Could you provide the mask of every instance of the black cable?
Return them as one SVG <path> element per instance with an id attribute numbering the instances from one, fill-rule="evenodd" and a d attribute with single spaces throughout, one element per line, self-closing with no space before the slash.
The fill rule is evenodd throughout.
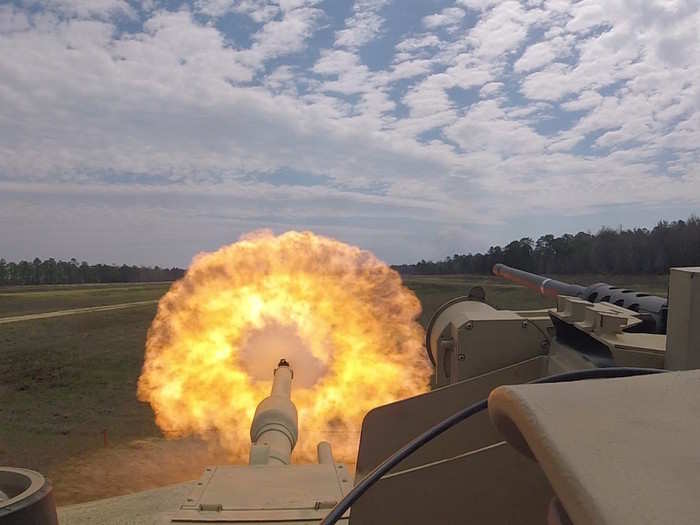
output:
<path id="1" fill-rule="evenodd" d="M 421 447 L 458 423 L 487 408 L 489 402 L 485 399 L 460 410 L 442 421 L 441 421 L 415 438 L 398 450 L 368 473 L 329 513 L 322 521 L 320 525 L 334 525 L 351 506 L 358 499 L 373 485 L 387 473 L 407 457 Z M 527 384 L 548 383 L 556 383 L 590 379 L 615 378 L 661 373 L 667 371 L 660 369 L 624 367 L 611 367 L 580 370 L 553 375 L 537 379 Z"/>

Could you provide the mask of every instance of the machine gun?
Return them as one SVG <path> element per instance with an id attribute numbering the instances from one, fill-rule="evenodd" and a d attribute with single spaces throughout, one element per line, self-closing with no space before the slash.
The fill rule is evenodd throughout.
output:
<path id="1" fill-rule="evenodd" d="M 560 295 L 575 297 L 587 300 L 592 303 L 607 302 L 639 313 L 643 322 L 635 330 L 639 332 L 665 334 L 667 329 L 668 301 L 664 298 L 605 283 L 596 283 L 586 287 L 576 284 L 567 283 L 510 267 L 500 263 L 493 266 L 493 274 L 534 290 L 544 296 L 556 298 Z"/>

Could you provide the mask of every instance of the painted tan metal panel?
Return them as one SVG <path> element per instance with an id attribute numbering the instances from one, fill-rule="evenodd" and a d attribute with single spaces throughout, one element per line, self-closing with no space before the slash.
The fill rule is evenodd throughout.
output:
<path id="1" fill-rule="evenodd" d="M 547 357 L 536 358 L 417 396 L 376 408 L 367 414 L 363 423 L 356 470 L 358 479 L 410 440 L 461 408 L 487 397 L 492 389 L 500 385 L 523 383 L 544 375 L 547 369 Z M 467 420 L 426 445 L 399 465 L 397 469 L 409 468 L 498 442 L 501 438 L 492 426 L 487 415 L 483 413 Z"/>
<path id="2" fill-rule="evenodd" d="M 110 498 L 84 503 L 66 506 L 58 508 L 58 516 L 60 525 L 111 525 L 128 523 L 130 525 L 150 525 L 167 523 L 167 516 L 175 511 L 192 489 L 195 482 L 188 482 L 122 496 Z"/>
<path id="3" fill-rule="evenodd" d="M 693 369 L 700 368 L 700 266 L 691 268 L 672 268 L 670 273 L 668 335 L 667 343 L 666 368 L 673 370 Z"/>
<path id="4" fill-rule="evenodd" d="M 415 469 L 408 472 L 400 472 L 383 478 L 355 503 L 351 511 L 350 520 L 351 525 L 396 524 L 416 525 L 431 524 L 542 524 L 546 523 L 547 505 L 553 497 L 553 493 L 542 471 L 535 462 L 525 458 L 505 443 L 468 455 L 464 455 Z"/>
<path id="5" fill-rule="evenodd" d="M 476 376 L 536 357 L 547 353 L 546 338 L 538 327 L 516 315 L 508 319 L 486 319 L 472 320 L 459 327 L 458 334 L 458 350 L 455 354 L 455 361 L 453 367 L 457 376 L 460 380 Z"/>
<path id="6" fill-rule="evenodd" d="M 612 525 L 648 523 L 696 524 L 700 515 L 698 492 L 700 485 L 700 458 L 697 451 L 700 438 L 700 370 L 648 376 L 542 385 L 503 386 L 495 390 L 489 398 L 489 411 L 495 424 L 512 445 L 537 458 L 558 496 L 574 523 L 596 523 Z"/>

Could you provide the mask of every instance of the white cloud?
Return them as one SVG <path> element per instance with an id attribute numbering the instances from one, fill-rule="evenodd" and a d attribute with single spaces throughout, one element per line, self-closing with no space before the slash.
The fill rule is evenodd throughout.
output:
<path id="1" fill-rule="evenodd" d="M 45 9 L 58 12 L 66 16 L 85 18 L 93 17 L 103 19 L 107 19 L 115 15 L 120 15 L 127 16 L 132 18 L 136 16 L 135 12 L 131 5 L 125 0 L 25 0 L 25 5 L 35 7 L 39 6 Z"/>
<path id="2" fill-rule="evenodd" d="M 432 75 L 422 81 L 408 92 L 403 98 L 403 102 L 409 107 L 411 116 L 416 117 L 422 117 L 451 109 L 452 104 L 445 90 L 454 86 L 454 80 L 447 74 L 441 73 Z"/>
<path id="3" fill-rule="evenodd" d="M 319 59 L 313 67 L 315 73 L 328 77 L 335 77 L 335 79 L 327 80 L 322 84 L 321 89 L 325 91 L 332 91 L 348 95 L 370 91 L 377 87 L 368 67 L 361 63 L 359 58 L 355 53 L 339 49 L 324 51 Z"/>
<path id="4" fill-rule="evenodd" d="M 502 60 L 509 54 L 517 51 L 527 36 L 529 25 L 534 21 L 533 13 L 524 10 L 518 1 L 506 1 L 496 5 L 493 9 L 484 14 L 477 24 L 470 31 L 468 35 L 475 45 L 477 55 L 487 60 Z"/>
<path id="5" fill-rule="evenodd" d="M 298 7 L 283 12 L 282 18 L 278 20 L 269 20 L 264 25 L 252 38 L 254 43 L 251 48 L 243 53 L 244 60 L 253 65 L 260 65 L 270 59 L 298 52 L 305 49 L 308 40 L 316 29 L 318 21 L 323 14 L 321 10 L 310 7 Z"/>
<path id="6" fill-rule="evenodd" d="M 450 87 L 458 87 L 464 89 L 480 86 L 494 79 L 498 71 L 498 66 L 495 67 L 481 60 L 477 59 L 470 54 L 465 53 L 458 56 L 454 59 L 455 64 L 447 68 L 446 73 L 454 81 Z"/>
<path id="7" fill-rule="evenodd" d="M 277 16 L 280 11 L 279 3 L 269 0 L 195 0 L 195 7 L 202 13 L 214 17 L 219 17 L 231 12 L 246 14 L 252 18 L 255 22 L 264 23 L 269 21 Z"/>
<path id="8" fill-rule="evenodd" d="M 605 204 L 647 203 L 651 206 L 700 205 L 700 65 L 700 7 L 690 0 L 664 1 L 611 0 L 600 15 L 601 2 L 468 0 L 440 3 L 424 22 L 418 14 L 404 27 L 383 11 L 389 2 L 361 0 L 339 18 L 327 4 L 308 0 L 199 0 L 190 10 L 133 10 L 143 28 L 123 32 L 124 1 L 53 0 L 48 9 L 0 5 L 0 222 L 14 235 L 11 247 L 20 246 L 21 238 L 41 238 L 40 220 L 22 220 L 24 207 L 70 231 L 73 216 L 96 228 L 112 228 L 119 215 L 154 227 L 153 243 L 176 225 L 187 239 L 197 239 L 196 228 L 212 232 L 209 249 L 232 233 L 267 225 L 277 228 L 310 227 L 366 243 L 394 261 L 413 256 L 440 256 L 447 243 L 472 239 L 450 234 L 435 242 L 435 231 L 454 232 L 467 222 L 488 224 L 508 239 L 520 214 L 592 214 Z M 208 18 L 234 12 L 249 32 L 227 31 Z M 462 7 L 476 20 L 467 31 L 430 30 L 457 27 Z M 361 47 L 379 37 L 376 55 L 367 56 Z M 402 248 L 397 240 L 413 238 L 419 248 Z M 114 232 L 122 246 L 130 245 L 127 236 Z M 0 242 L 3 254 L 11 243 L 6 236 Z M 98 242 L 88 225 L 81 232 Z M 482 246 L 454 246 L 459 251 Z"/>
<path id="9" fill-rule="evenodd" d="M 345 28 L 336 32 L 336 39 L 335 43 L 336 47 L 358 48 L 363 46 L 375 38 L 379 33 L 384 23 L 384 19 L 379 13 L 389 2 L 389 0 L 355 0 L 353 8 L 353 15 L 345 21 Z"/>
<path id="10" fill-rule="evenodd" d="M 499 3 L 500 0 L 457 0 L 457 4 L 475 10 L 483 11 Z"/>
<path id="11" fill-rule="evenodd" d="M 367 136 L 367 121 L 334 122 L 343 115 L 323 98 L 308 103 L 285 94 L 275 96 L 255 86 L 234 88 L 235 83 L 251 80 L 251 71 L 239 62 L 241 52 L 226 46 L 218 30 L 195 23 L 187 12 L 163 13 L 155 14 L 146 24 L 147 33 L 114 41 L 110 25 L 84 22 L 56 22 L 51 32 L 31 32 L 3 42 L 8 48 L 44 49 L 25 62 L 16 85 L 0 90 L 5 115 L 13 122 L 12 133 L 0 133 L 0 169 L 17 177 L 51 179 L 58 175 L 87 183 L 97 173 L 127 173 L 162 178 L 167 174 L 177 181 L 218 180 L 254 172 L 269 172 L 289 166 L 310 173 L 319 173 L 343 180 L 344 184 L 359 183 L 357 173 L 375 174 L 382 172 L 389 181 L 408 166 L 415 171 L 444 163 L 444 157 L 413 147 L 410 140 Z M 357 110 L 362 114 L 382 113 L 391 109 L 394 103 L 380 93 L 365 92 Z M 7 72 L 16 68 L 10 53 L 1 52 L 0 71 Z M 289 68 L 272 75 L 271 82 L 282 83 L 289 80 Z M 319 72 L 331 73 L 340 69 L 329 61 L 318 66 Z M 346 151 L 364 151 L 363 157 L 349 161 Z M 54 97 L 47 100 L 43 86 L 50 85 Z M 75 39 L 70 51 L 61 43 Z M 31 143 L 21 139 L 35 133 Z M 406 160 L 396 163 L 396 155 Z"/>
<path id="12" fill-rule="evenodd" d="M 479 93 L 481 98 L 490 98 L 497 94 L 501 93 L 504 88 L 504 84 L 500 82 L 489 82 L 481 88 Z"/>
<path id="13" fill-rule="evenodd" d="M 571 72 L 573 67 L 560 63 L 554 63 L 541 70 L 531 74 L 524 79 L 522 83 L 522 93 L 529 98 L 539 100 L 558 100 L 571 93 L 590 87 L 590 79 L 584 79 L 581 85 L 576 85 Z"/>
<path id="14" fill-rule="evenodd" d="M 446 27 L 458 25 L 464 17 L 466 13 L 461 8 L 446 8 L 438 13 L 424 17 L 422 20 L 422 24 L 429 29 L 434 29 L 439 27 L 448 26 Z"/>
<path id="15" fill-rule="evenodd" d="M 403 52 L 413 52 L 427 48 L 439 46 L 441 42 L 437 36 L 433 34 L 428 34 L 418 37 L 412 37 L 401 41 L 395 46 L 398 51 Z"/>
<path id="16" fill-rule="evenodd" d="M 407 60 L 393 65 L 390 74 L 390 79 L 393 81 L 415 77 L 427 74 L 431 71 L 433 64 L 431 60 L 423 59 L 418 59 L 414 60 Z"/>
<path id="17" fill-rule="evenodd" d="M 265 79 L 265 86 L 274 91 L 284 90 L 288 91 L 290 95 L 297 95 L 297 83 L 296 85 L 297 72 L 290 66 L 285 65 L 275 68 Z"/>
<path id="18" fill-rule="evenodd" d="M 507 157 L 524 153 L 535 153 L 543 151 L 546 140 L 526 125 L 516 120 L 512 120 L 500 106 L 499 102 L 494 100 L 487 100 L 475 104 L 458 122 L 447 128 L 445 132 L 448 137 L 458 143 L 465 152 L 480 152 L 485 151 Z"/>
<path id="19" fill-rule="evenodd" d="M 513 68 L 517 72 L 527 72 L 541 67 L 568 53 L 572 40 L 568 38 L 557 37 L 531 45 L 515 63 Z"/>
<path id="20" fill-rule="evenodd" d="M 28 16 L 23 12 L 10 5 L 0 6 L 0 34 L 4 34 L 26 30 L 30 28 Z"/>
<path id="21" fill-rule="evenodd" d="M 607 22 L 608 21 L 605 6 L 598 2 L 594 2 L 585 0 L 572 6 L 573 18 L 566 24 L 566 29 L 573 32 L 581 32 Z"/>
<path id="22" fill-rule="evenodd" d="M 562 104 L 563 108 L 569 111 L 578 111 L 591 109 L 599 106 L 603 98 L 597 91 L 587 91 L 579 94 L 576 99 L 570 101 Z"/>
<path id="23" fill-rule="evenodd" d="M 531 117 L 536 114 L 549 112 L 552 108 L 552 104 L 541 102 L 536 102 L 534 103 L 530 103 L 526 106 L 512 107 L 504 108 L 504 110 L 510 118 L 517 119 L 527 117 Z"/>
<path id="24" fill-rule="evenodd" d="M 600 33 L 580 38 L 576 44 L 579 55 L 577 63 L 571 67 L 555 64 L 526 78 L 523 84 L 523 92 L 532 98 L 559 99 L 569 93 L 576 93 L 586 89 L 602 87 L 621 81 L 638 80 L 652 71 L 656 74 L 665 69 L 669 75 L 674 67 L 693 67 L 691 57 L 700 55 L 700 8 L 689 9 L 687 1 L 683 16 L 669 16 L 669 11 L 675 11 L 669 4 L 651 3 L 638 6 L 628 0 L 619 0 L 606 3 L 605 17 L 611 25 Z M 664 53 L 664 42 L 674 41 L 671 53 Z M 587 13 L 592 2 L 586 2 L 579 8 Z M 677 73 L 683 76 L 693 73 L 678 68 Z"/>

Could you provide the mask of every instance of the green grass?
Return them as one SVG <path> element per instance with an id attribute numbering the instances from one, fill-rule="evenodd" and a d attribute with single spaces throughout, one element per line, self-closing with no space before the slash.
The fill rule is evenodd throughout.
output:
<path id="1" fill-rule="evenodd" d="M 0 463 L 27 466 L 46 472 L 71 456 L 103 445 L 102 431 L 107 430 L 109 440 L 116 442 L 138 437 L 159 435 L 150 408 L 135 399 L 136 383 L 141 369 L 146 331 L 155 313 L 155 304 L 114 311 L 93 313 L 0 325 L 0 412 L 3 422 L 0 428 Z"/>
<path id="2" fill-rule="evenodd" d="M 166 292 L 171 283 L 135 283 L 123 285 L 57 285 L 18 287 L 0 287 L 0 317 L 30 314 L 76 308 L 117 304 L 158 299 Z"/>
<path id="3" fill-rule="evenodd" d="M 150 406 L 136 400 L 136 386 L 142 364 L 147 330 L 155 313 L 156 304 L 124 309 L 29 321 L 0 325 L 0 429 L 0 464 L 24 466 L 46 473 L 54 482 L 58 504 L 64 504 L 146 488 L 146 478 L 151 485 L 196 477 L 199 467 L 209 458 L 201 450 L 174 443 L 165 446 L 161 441 L 153 442 L 144 450 L 133 445 L 135 441 L 160 437 Z M 169 284 L 148 284 L 16 288 L 0 290 L 0 317 L 89 306 L 124 303 L 160 298 Z M 423 305 L 421 321 L 425 326 L 435 310 L 445 301 L 467 293 L 472 285 L 484 286 L 487 301 L 499 308 L 532 309 L 551 306 L 552 302 L 528 290 L 493 277 L 483 276 L 417 276 L 405 278 L 406 285 L 414 291 Z M 177 457 L 177 468 L 145 469 L 143 475 L 135 476 L 131 470 L 134 464 L 121 465 L 121 481 L 106 477 L 98 472 L 118 470 L 113 463 L 101 470 L 77 469 L 76 465 L 101 465 L 106 457 L 116 458 L 129 457 L 134 462 L 148 454 L 153 466 L 167 458 L 170 466 Z M 565 279 L 582 284 L 605 280 L 660 294 L 665 292 L 666 278 L 603 278 L 599 276 L 578 276 Z M 104 448 L 103 431 L 107 432 L 109 447 Z"/>
<path id="4" fill-rule="evenodd" d="M 487 302 L 498 308 L 521 309 L 535 309 L 553 306 L 553 302 L 534 293 L 522 287 L 505 282 L 495 277 L 472 275 L 456 275 L 452 276 L 409 276 L 404 279 L 405 285 L 415 292 L 422 304 L 421 324 L 425 327 L 438 307 L 454 297 L 468 295 L 470 288 L 474 286 L 480 286 L 485 290 Z"/>

